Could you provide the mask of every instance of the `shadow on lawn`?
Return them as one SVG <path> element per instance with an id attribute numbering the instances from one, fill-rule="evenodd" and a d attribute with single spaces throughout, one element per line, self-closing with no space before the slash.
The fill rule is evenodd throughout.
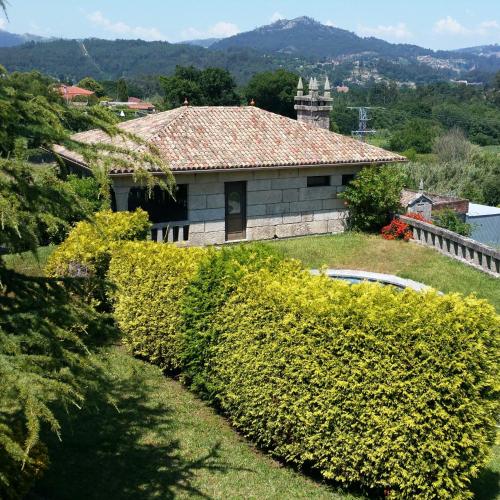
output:
<path id="1" fill-rule="evenodd" d="M 85 408 L 72 418 L 61 416 L 63 442 L 59 443 L 52 435 L 47 437 L 51 459 L 50 467 L 28 498 L 53 500 L 58 499 L 149 499 L 154 498 L 171 499 L 181 492 L 188 496 L 208 497 L 191 484 L 198 470 L 204 469 L 224 474 L 229 468 L 220 459 L 219 444 L 214 445 L 206 454 L 195 459 L 186 459 L 181 453 L 179 441 L 169 437 L 173 432 L 172 410 L 159 400 L 152 400 L 147 378 L 143 370 L 127 367 L 127 377 L 120 377 L 112 374 L 101 381 L 101 390 L 95 393 Z M 108 395 L 115 400 L 115 406 L 98 395 Z"/>

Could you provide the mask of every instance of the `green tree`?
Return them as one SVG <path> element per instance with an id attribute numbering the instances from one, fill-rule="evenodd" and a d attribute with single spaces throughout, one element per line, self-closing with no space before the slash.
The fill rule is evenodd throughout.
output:
<path id="1" fill-rule="evenodd" d="M 164 101 L 166 106 L 171 109 L 179 106 L 183 104 L 186 98 L 191 105 L 210 105 L 214 106 L 233 105 L 239 103 L 239 98 L 235 92 L 236 84 L 229 72 L 223 69 L 210 67 L 200 71 L 192 66 L 187 67 L 177 66 L 174 75 L 170 77 L 160 77 L 160 82 L 164 92 Z"/>
<path id="2" fill-rule="evenodd" d="M 84 78 L 78 82 L 77 86 L 91 91 L 94 92 L 97 97 L 103 97 L 104 95 L 104 87 L 98 82 L 92 78 L 90 77 L 86 77 Z"/>
<path id="3" fill-rule="evenodd" d="M 350 229 L 365 231 L 377 231 L 389 221 L 391 217 L 401 209 L 400 199 L 404 181 L 404 176 L 400 167 L 396 165 L 365 167 L 347 187 L 341 196 L 347 203 L 349 212 L 348 225 Z"/>
<path id="4" fill-rule="evenodd" d="M 438 129 L 434 123 L 428 120 L 421 119 L 417 118 L 409 121 L 399 130 L 394 133 L 390 140 L 390 148 L 397 151 L 404 151 L 413 148 L 419 153 L 431 153 L 433 143 L 438 133 Z"/>
<path id="5" fill-rule="evenodd" d="M 254 75 L 248 84 L 245 90 L 246 101 L 249 102 L 253 99 L 258 107 L 275 113 L 294 118 L 295 117 L 294 102 L 298 80 L 298 75 L 283 69 L 280 69 L 275 71 L 265 72 Z"/>
<path id="6" fill-rule="evenodd" d="M 127 82 L 122 78 L 117 81 L 117 100 L 121 102 L 127 102 L 129 97 Z"/>

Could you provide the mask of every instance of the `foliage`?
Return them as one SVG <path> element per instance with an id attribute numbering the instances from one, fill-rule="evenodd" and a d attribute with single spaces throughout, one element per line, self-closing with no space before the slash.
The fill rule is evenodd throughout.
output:
<path id="1" fill-rule="evenodd" d="M 106 339 L 111 334 L 104 318 L 100 316 L 81 300 L 81 284 L 70 281 L 60 282 L 50 279 L 21 276 L 0 266 L 0 497 L 8 499 L 22 498 L 35 478 L 39 476 L 48 465 L 47 453 L 44 445 L 40 440 L 41 425 L 46 424 L 53 431 L 60 435 L 60 426 L 54 412 L 57 407 L 81 407 L 86 391 L 95 372 L 88 354 L 90 346 L 97 338 Z"/>
<path id="2" fill-rule="evenodd" d="M 394 133 L 390 140 L 390 148 L 397 151 L 403 151 L 412 148 L 418 153 L 427 153 L 431 152 L 433 142 L 437 135 L 437 130 L 433 123 L 427 120 L 419 119 L 414 119 L 409 121 L 399 130 Z"/>
<path id="3" fill-rule="evenodd" d="M 376 166 L 365 167 L 347 187 L 341 196 L 347 202 L 349 210 L 348 226 L 353 229 L 367 231 L 377 231 L 390 220 L 391 215 L 399 211 L 401 191 L 403 186 L 403 175 L 399 166 L 388 165 L 380 167 Z"/>
<path id="4" fill-rule="evenodd" d="M 113 295 L 114 315 L 119 326 L 124 335 L 124 342 L 132 353 L 153 363 L 168 371 L 179 370 L 181 362 L 180 347 L 182 343 L 180 321 L 180 301 L 190 280 L 196 272 L 198 264 L 204 253 L 201 248 L 180 248 L 173 245 L 150 242 L 134 242 L 115 247 L 109 270 L 109 279 L 116 289 Z"/>
<path id="5" fill-rule="evenodd" d="M 122 78 L 117 81 L 117 98 L 119 102 L 127 102 L 128 100 L 129 95 L 128 91 L 127 82 Z"/>
<path id="6" fill-rule="evenodd" d="M 298 81 L 298 75 L 283 69 L 280 69 L 273 72 L 265 72 L 254 75 L 249 82 L 245 90 L 246 99 L 248 103 L 253 99 L 258 107 L 275 113 L 294 118 L 296 115 L 294 108 L 294 95 L 295 97 Z"/>
<path id="7" fill-rule="evenodd" d="M 211 348 L 219 342 L 213 327 L 217 317 L 226 302 L 237 287 L 242 277 L 247 273 L 263 268 L 274 269 L 281 260 L 279 254 L 267 246 L 260 244 L 249 246 L 225 247 L 219 250 L 210 249 L 202 261 L 182 296 L 180 308 L 182 319 L 182 360 L 183 376 L 187 382 L 193 389 L 204 397 L 213 401 L 214 396 L 220 388 L 209 384 L 209 375 L 213 362 L 210 356 Z"/>
<path id="8" fill-rule="evenodd" d="M 80 201 L 85 207 L 86 213 L 90 215 L 102 209 L 108 208 L 109 202 L 101 194 L 101 188 L 98 182 L 93 176 L 81 177 L 71 173 L 66 179 L 66 183 L 71 187 L 78 197 Z"/>
<path id="9" fill-rule="evenodd" d="M 472 228 L 471 224 L 464 222 L 456 212 L 451 209 L 443 209 L 438 211 L 433 211 L 433 221 L 435 225 L 449 230 L 459 234 L 467 237 L 471 235 Z"/>
<path id="10" fill-rule="evenodd" d="M 198 70 L 192 66 L 188 67 L 177 66 L 174 75 L 170 77 L 160 77 L 160 82 L 163 88 L 165 95 L 165 105 L 169 108 L 174 108 L 183 104 L 186 98 L 191 105 L 214 105 L 219 106 L 239 104 L 239 98 L 235 91 L 236 85 L 233 78 L 228 71 L 218 68 L 209 67 L 203 70 Z"/>
<path id="11" fill-rule="evenodd" d="M 83 218 L 87 215 L 86 207 L 70 186 L 58 178 L 53 169 L 37 169 L 24 162 L 16 159 L 10 160 L 0 160 L 0 215 L 1 221 L 0 246 L 5 248 L 9 253 L 30 250 L 34 251 L 39 245 L 62 241 L 73 222 Z"/>
<path id="12" fill-rule="evenodd" d="M 418 188 L 420 180 L 424 181 L 425 189 L 431 192 L 446 193 L 465 198 L 478 203 L 482 203 L 494 206 L 500 205 L 500 155 L 493 153 L 483 152 L 478 149 L 474 148 L 466 161 L 453 161 L 444 163 L 438 162 L 410 162 L 404 167 L 407 186 L 413 188 Z"/>
<path id="13" fill-rule="evenodd" d="M 435 154 L 440 162 L 447 163 L 468 161 L 473 151 L 473 146 L 467 139 L 463 131 L 455 127 L 436 139 L 432 149 L 433 153 Z"/>
<path id="14" fill-rule="evenodd" d="M 312 277 L 306 272 L 298 272 L 295 265 L 285 262 L 277 273 L 266 269 L 243 276 L 240 285 L 217 316 L 214 327 L 219 339 L 210 356 L 220 405 L 237 428 L 258 444 L 290 462 L 318 470 L 324 477 L 348 484 L 358 483 L 403 498 L 467 498 L 470 480 L 488 457 L 488 447 L 494 435 L 498 400 L 495 395 L 499 318 L 487 303 L 471 297 L 404 291 L 368 284 L 352 286 L 323 277 Z"/>
<path id="15" fill-rule="evenodd" d="M 86 77 L 82 79 L 77 83 L 78 87 L 86 89 L 90 91 L 94 92 L 97 97 L 103 97 L 104 95 L 104 86 L 92 78 L 90 77 Z"/>
<path id="16" fill-rule="evenodd" d="M 139 209 L 134 212 L 118 212 L 104 211 L 96 213 L 92 221 L 82 221 L 77 224 L 64 241 L 49 258 L 46 269 L 47 274 L 55 276 L 95 276 L 99 278 L 104 278 L 107 271 L 111 257 L 111 251 L 114 244 L 121 241 L 146 239 L 150 225 L 147 212 Z"/>
<path id="17" fill-rule="evenodd" d="M 405 241 L 409 241 L 412 237 L 412 232 L 409 228 L 408 224 L 405 223 L 399 219 L 395 218 L 388 225 L 383 227 L 381 230 L 382 237 L 387 240 L 395 240 L 402 239 Z"/>

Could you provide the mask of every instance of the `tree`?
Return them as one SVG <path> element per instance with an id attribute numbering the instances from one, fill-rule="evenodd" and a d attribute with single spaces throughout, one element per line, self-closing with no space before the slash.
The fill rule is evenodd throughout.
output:
<path id="1" fill-rule="evenodd" d="M 129 97 L 128 90 L 127 82 L 122 78 L 117 81 L 117 100 L 120 102 L 127 102 Z"/>
<path id="2" fill-rule="evenodd" d="M 471 155 L 473 146 L 467 139 L 463 131 L 455 127 L 444 134 L 436 138 L 432 149 L 433 153 L 437 155 L 438 159 L 442 162 L 452 162 L 467 161 Z"/>
<path id="3" fill-rule="evenodd" d="M 200 71 L 192 66 L 187 67 L 177 66 L 174 75 L 170 77 L 160 77 L 160 82 L 163 88 L 165 105 L 169 108 L 174 108 L 183 104 L 186 98 L 191 105 L 210 105 L 214 106 L 233 105 L 238 103 L 239 99 L 235 91 L 236 85 L 234 80 L 228 71 L 223 69 L 210 67 Z"/>
<path id="4" fill-rule="evenodd" d="M 392 165 L 365 167 L 347 187 L 341 196 L 346 202 L 349 210 L 348 225 L 350 229 L 365 231 L 376 231 L 389 222 L 390 218 L 401 209 L 400 201 L 404 178 L 400 167 Z"/>
<path id="5" fill-rule="evenodd" d="M 86 77 L 84 78 L 78 82 L 77 86 L 91 91 L 94 92 L 97 97 L 103 97 L 104 95 L 104 87 L 99 83 L 97 81 L 90 77 Z"/>
<path id="6" fill-rule="evenodd" d="M 438 133 L 438 129 L 434 123 L 428 120 L 418 118 L 410 120 L 399 130 L 394 133 L 390 140 L 390 148 L 397 151 L 404 151 L 411 148 L 415 149 L 419 153 L 431 153 L 433 143 Z"/>
<path id="7" fill-rule="evenodd" d="M 253 99 L 258 107 L 279 114 L 293 118 L 295 117 L 294 102 L 294 97 L 296 93 L 298 78 L 297 74 L 282 69 L 271 72 L 267 72 L 259 73 L 253 76 L 245 90 L 245 95 L 248 103 Z"/>

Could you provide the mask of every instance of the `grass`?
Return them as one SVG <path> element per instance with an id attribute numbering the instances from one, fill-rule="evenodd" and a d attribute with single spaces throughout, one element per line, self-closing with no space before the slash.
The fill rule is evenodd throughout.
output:
<path id="1" fill-rule="evenodd" d="M 7 267 L 20 273 L 32 276 L 40 276 L 44 274 L 43 271 L 49 257 L 55 249 L 56 245 L 50 245 L 52 246 L 39 247 L 36 254 L 32 252 L 25 252 L 18 254 L 10 254 L 3 257 Z"/>
<path id="2" fill-rule="evenodd" d="M 297 258 L 313 269 L 325 266 L 332 268 L 355 269 L 392 274 L 424 283 L 444 292 L 458 292 L 466 295 L 474 293 L 479 297 L 487 299 L 500 313 L 500 280 L 489 276 L 482 272 L 443 255 L 432 249 L 401 241 L 386 241 L 379 236 L 357 233 L 342 233 L 344 234 L 298 238 L 276 241 L 268 243 L 278 248 L 287 256 Z"/>
<path id="3" fill-rule="evenodd" d="M 37 484 L 30 498 L 55 500 L 130 499 L 212 498 L 279 499 L 287 498 L 320 499 L 348 499 L 354 497 L 336 491 L 278 463 L 255 449 L 235 432 L 224 419 L 189 392 L 177 381 L 164 377 L 159 369 L 131 357 L 118 348 L 103 350 L 99 364 L 106 376 L 90 403 L 73 418 L 68 418 L 63 412 L 62 443 L 53 435 L 48 436 L 51 465 L 45 475 Z M 114 401 L 114 407 L 103 397 L 107 393 Z"/>

